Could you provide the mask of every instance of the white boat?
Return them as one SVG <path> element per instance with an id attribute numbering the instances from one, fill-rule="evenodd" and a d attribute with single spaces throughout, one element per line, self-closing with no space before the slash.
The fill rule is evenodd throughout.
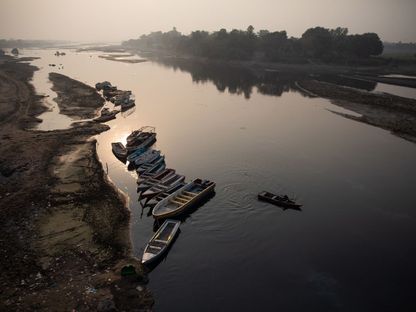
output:
<path id="1" fill-rule="evenodd" d="M 158 230 L 149 241 L 144 250 L 141 263 L 148 264 L 160 258 L 164 253 L 172 242 L 179 229 L 180 221 L 172 220 L 166 220 Z"/>
<path id="2" fill-rule="evenodd" d="M 199 179 L 195 179 L 195 180 L 170 195 L 161 201 L 153 208 L 152 215 L 157 219 L 161 218 L 166 218 L 178 215 L 184 212 L 188 208 L 196 204 L 200 200 L 206 196 L 210 193 L 214 191 L 215 183 L 211 181 Z"/>

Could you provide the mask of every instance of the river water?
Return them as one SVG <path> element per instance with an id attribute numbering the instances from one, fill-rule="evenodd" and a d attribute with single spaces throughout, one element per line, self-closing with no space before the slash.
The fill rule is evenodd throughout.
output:
<path id="1" fill-rule="evenodd" d="M 112 129 L 97 136 L 99 157 L 114 184 L 129 196 L 132 215 L 131 235 L 135 254 L 140 257 L 146 243 L 153 233 L 153 219 L 137 202 L 135 175 L 112 155 L 110 143 L 124 140 L 131 131 L 145 125 L 155 126 L 157 133 L 156 147 L 165 154 L 167 166 L 175 169 L 190 180 L 196 176 L 216 181 L 216 194 L 206 203 L 182 218 L 181 232 L 165 259 L 150 274 L 149 287 L 155 296 L 155 311 L 304 311 L 390 311 L 414 304 L 413 297 L 416 255 L 416 210 L 416 145 L 394 136 L 387 131 L 344 118 L 331 112 L 340 109 L 324 99 L 306 97 L 293 88 L 295 79 L 266 74 L 259 78 L 244 70 L 190 63 L 150 62 L 131 64 L 101 59 L 99 53 L 66 51 L 67 56 L 55 57 L 52 50 L 25 50 L 25 56 L 40 56 L 33 63 L 41 68 L 33 82 L 39 92 L 53 96 L 46 78 L 49 71 L 57 71 L 93 86 L 98 81 L 108 80 L 121 89 L 132 90 L 136 99 L 136 109 L 117 115 L 116 119 L 107 123 Z M 257 201 L 256 196 L 262 189 L 295 196 L 304 205 L 301 211 L 285 210 Z M 54 110 L 40 117 L 45 120 L 40 129 L 45 130 L 68 126 L 70 121 Z M 63 65 L 50 67 L 51 63 Z"/>

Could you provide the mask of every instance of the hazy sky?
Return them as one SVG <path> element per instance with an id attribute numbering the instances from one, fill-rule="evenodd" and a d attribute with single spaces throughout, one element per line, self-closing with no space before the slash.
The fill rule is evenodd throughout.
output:
<path id="1" fill-rule="evenodd" d="M 170 30 L 174 26 L 183 33 L 188 33 L 193 30 L 202 29 L 211 31 L 226 27 L 229 31 L 233 28 L 245 29 L 250 23 L 256 29 L 287 30 L 289 36 L 299 37 L 307 28 L 319 25 L 332 28 L 338 26 L 348 27 L 351 33 L 377 32 L 384 41 L 416 41 L 416 0 L 249 0 L 96 0 L 0 0 L 0 38 L 47 39 L 57 39 L 91 41 L 118 41 L 137 37 L 141 34 L 159 30 Z"/>

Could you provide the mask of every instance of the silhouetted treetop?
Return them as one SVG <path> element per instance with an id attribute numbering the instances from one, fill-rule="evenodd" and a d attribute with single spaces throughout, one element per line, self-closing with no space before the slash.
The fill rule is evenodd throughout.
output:
<path id="1" fill-rule="evenodd" d="M 126 47 L 148 51 L 163 51 L 169 53 L 227 60 L 240 60 L 281 61 L 306 61 L 312 59 L 327 61 L 338 61 L 362 58 L 379 55 L 383 52 L 383 45 L 378 35 L 373 33 L 349 35 L 347 28 L 340 27 L 333 29 L 318 27 L 307 29 L 300 38 L 288 38 L 286 31 L 279 31 L 271 32 L 267 30 L 260 30 L 256 33 L 254 28 L 251 24 L 246 30 L 240 30 L 234 29 L 228 32 L 225 28 L 212 32 L 197 30 L 188 35 L 181 34 L 175 27 L 170 31 L 164 33 L 159 31 L 144 35 L 138 39 L 122 42 Z"/>

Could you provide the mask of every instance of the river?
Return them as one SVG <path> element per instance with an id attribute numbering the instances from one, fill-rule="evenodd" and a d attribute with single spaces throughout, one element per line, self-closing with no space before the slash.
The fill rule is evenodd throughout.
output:
<path id="1" fill-rule="evenodd" d="M 132 213 L 131 232 L 134 254 L 140 257 L 146 243 L 153 233 L 154 219 L 138 205 L 136 190 L 136 175 L 112 155 L 110 143 L 124 140 L 132 130 L 148 125 L 156 126 L 157 140 L 155 147 L 164 153 L 167 166 L 186 176 L 188 180 L 199 177 L 216 181 L 216 194 L 206 203 L 182 218 L 181 232 L 165 259 L 151 272 L 149 286 L 155 297 L 155 311 L 300 311 L 312 309 L 318 311 L 387 311 L 413 302 L 416 224 L 416 165 L 416 146 L 381 129 L 346 119 L 329 110 L 341 111 L 326 99 L 305 97 L 293 87 L 294 80 L 268 74 L 260 79 L 241 69 L 197 65 L 150 62 L 130 64 L 99 58 L 100 53 L 65 51 L 68 55 L 56 57 L 53 50 L 23 50 L 24 56 L 39 56 L 32 63 L 41 68 L 35 75 L 33 82 L 38 92 L 48 94 L 49 105 L 55 105 L 47 78 L 48 71 L 56 71 L 91 85 L 106 80 L 124 90 L 132 90 L 136 100 L 136 109 L 117 115 L 116 119 L 107 123 L 112 129 L 97 136 L 99 157 L 114 184 L 129 196 L 129 207 Z M 303 204 L 302 211 L 286 210 L 257 201 L 257 193 L 263 190 L 290 194 Z M 71 120 L 61 115 L 56 108 L 40 117 L 45 120 L 38 129 L 47 130 L 67 127 Z"/>

